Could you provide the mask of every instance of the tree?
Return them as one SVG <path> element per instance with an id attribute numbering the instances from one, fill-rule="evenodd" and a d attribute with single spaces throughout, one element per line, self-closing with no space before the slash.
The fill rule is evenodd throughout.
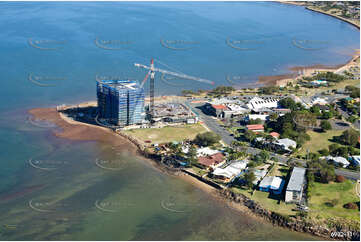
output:
<path id="1" fill-rule="evenodd" d="M 246 183 L 246 185 L 250 188 L 254 187 L 253 186 L 253 182 L 256 178 L 253 172 L 251 171 L 249 172 L 248 172 L 244 175 L 244 179 Z"/>
<path id="2" fill-rule="evenodd" d="M 297 105 L 295 101 L 291 98 L 287 97 L 289 98 L 285 98 L 279 101 L 279 103 L 282 107 L 291 109 L 292 111 L 297 110 Z"/>
<path id="3" fill-rule="evenodd" d="M 197 155 L 197 150 L 193 144 L 189 149 L 187 155 L 191 164 L 194 164 L 198 162 Z"/>
<path id="4" fill-rule="evenodd" d="M 269 152 L 268 152 L 264 150 L 262 150 L 258 155 L 262 160 L 263 162 L 267 161 L 270 157 L 270 156 Z"/>
<path id="5" fill-rule="evenodd" d="M 328 156 L 329 154 L 329 150 L 325 149 L 322 149 L 317 152 L 321 153 L 319 154 L 323 156 Z"/>
<path id="6" fill-rule="evenodd" d="M 256 136 L 256 135 L 253 131 L 249 130 L 246 130 L 244 134 L 245 139 L 250 142 L 254 140 Z"/>
<path id="7" fill-rule="evenodd" d="M 336 182 L 341 183 L 347 180 L 346 179 L 345 177 L 341 175 L 337 175 L 336 178 Z"/>
<path id="8" fill-rule="evenodd" d="M 269 116 L 269 120 L 274 121 L 276 121 L 278 119 L 279 115 L 276 113 L 271 113 Z"/>
<path id="9" fill-rule="evenodd" d="M 335 180 L 335 172 L 333 167 L 329 165 L 325 165 L 327 166 L 321 167 L 321 170 L 319 172 L 320 177 L 320 181 L 324 183 L 329 183 L 331 181 Z"/>
<path id="10" fill-rule="evenodd" d="M 329 111 L 327 112 L 324 111 L 322 114 L 322 118 L 325 119 L 329 119 L 333 117 L 333 112 Z"/>
<path id="11" fill-rule="evenodd" d="M 221 137 L 219 135 L 212 132 L 207 132 L 199 134 L 195 137 L 194 142 L 195 143 L 201 146 L 210 146 L 220 141 Z"/>
<path id="12" fill-rule="evenodd" d="M 327 130 L 331 130 L 332 128 L 331 124 L 329 124 L 331 123 L 325 120 L 322 120 L 320 125 L 323 131 L 326 132 Z"/>
<path id="13" fill-rule="evenodd" d="M 339 139 L 342 143 L 347 145 L 356 146 L 358 142 L 359 137 L 359 133 L 356 130 L 352 129 L 347 129 L 349 130 L 345 130 L 339 138 Z"/>
<path id="14" fill-rule="evenodd" d="M 332 144 L 328 146 L 329 150 L 329 153 L 332 154 L 336 153 L 338 148 L 341 146 L 338 144 Z"/>

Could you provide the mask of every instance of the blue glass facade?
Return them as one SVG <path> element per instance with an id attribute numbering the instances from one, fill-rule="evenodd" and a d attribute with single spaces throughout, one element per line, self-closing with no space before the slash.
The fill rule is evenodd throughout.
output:
<path id="1" fill-rule="evenodd" d="M 106 119 L 110 123 L 115 125 L 124 126 L 128 125 L 141 123 L 143 119 L 144 107 L 144 99 L 145 97 L 143 88 L 139 86 L 137 82 L 132 80 L 103 80 L 101 81 L 97 81 L 97 95 L 98 109 L 100 118 Z"/>

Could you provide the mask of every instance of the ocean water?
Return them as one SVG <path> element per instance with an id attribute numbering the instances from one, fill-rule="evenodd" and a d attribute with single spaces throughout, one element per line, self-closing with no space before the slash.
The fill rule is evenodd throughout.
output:
<path id="1" fill-rule="evenodd" d="M 56 138 L 50 133 L 56 128 L 49 124 L 29 121 L 28 108 L 47 107 L 65 103 L 76 103 L 95 99 L 95 77 L 128 78 L 142 80 L 146 72 L 134 68 L 134 62 L 148 64 L 155 57 L 157 67 L 211 80 L 220 85 L 248 86 L 255 82 L 259 75 L 274 75 L 288 73 L 288 68 L 293 66 L 317 64 L 337 65 L 348 60 L 354 49 L 359 49 L 359 31 L 354 27 L 334 18 L 305 10 L 300 7 L 267 2 L 217 3 L 169 3 L 165 2 L 149 3 L 104 3 L 94 2 L 48 3 L 0 2 L 0 66 L 1 76 L 0 115 L 0 239 L 13 240 L 227 240 L 311 240 L 315 237 L 278 228 L 226 207 L 192 185 L 159 172 L 146 161 L 103 143 L 91 142 L 77 142 Z M 177 94 L 183 89 L 208 89 L 213 87 L 207 84 L 156 75 L 156 95 Z"/>

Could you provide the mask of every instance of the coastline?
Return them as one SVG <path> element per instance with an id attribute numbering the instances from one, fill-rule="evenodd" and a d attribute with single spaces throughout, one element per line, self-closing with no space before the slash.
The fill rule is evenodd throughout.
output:
<path id="1" fill-rule="evenodd" d="M 338 70 L 344 68 L 352 63 L 352 61 L 360 57 L 359 49 L 357 54 L 353 54 L 350 60 L 343 64 L 333 65 L 335 66 L 329 66 L 321 64 L 306 66 L 295 66 L 288 69 L 292 72 L 290 73 L 281 75 L 261 76 L 257 77 L 260 79 L 255 83 L 265 86 L 285 86 L 288 82 L 292 82 L 295 79 L 301 78 L 310 74 L 316 71 L 340 71 Z M 303 6 L 307 10 L 312 11 L 333 17 L 352 25 L 360 30 L 360 26 L 353 22 L 349 20 L 339 16 L 324 12 L 324 11 L 306 6 L 303 2 L 285 1 L 275 1 L 282 4 L 299 6 Z M 304 74 L 298 74 L 296 73 L 303 70 Z"/>
<path id="2" fill-rule="evenodd" d="M 241 194 L 236 194 L 228 189 L 218 189 L 212 186 L 199 177 L 195 177 L 182 170 L 168 167 L 161 164 L 153 157 L 147 154 L 137 142 L 137 140 L 122 134 L 119 134 L 107 128 L 101 127 L 96 125 L 88 124 L 72 120 L 59 113 L 56 108 L 36 108 L 28 111 L 33 116 L 35 121 L 41 120 L 51 122 L 57 125 L 62 130 L 54 129 L 52 132 L 56 137 L 79 141 L 97 141 L 112 145 L 123 150 L 125 149 L 142 159 L 160 172 L 179 178 L 205 192 L 218 201 L 228 207 L 238 212 L 251 216 L 261 222 L 269 223 L 292 231 L 305 233 L 322 238 L 331 239 L 330 234 L 331 230 L 317 224 L 313 224 L 294 218 L 290 219 L 271 211 L 265 209 L 256 202 Z"/>
<path id="3" fill-rule="evenodd" d="M 302 2 L 292 1 L 275 1 L 282 4 L 285 4 L 299 6 L 304 6 L 305 8 L 305 9 L 316 12 L 330 16 L 338 19 L 348 23 L 359 29 L 360 29 L 360 25 L 349 20 L 345 18 L 329 13 L 323 11 L 319 9 L 317 9 L 307 6 Z"/>
<path id="4" fill-rule="evenodd" d="M 355 52 L 347 62 L 342 64 L 333 65 L 329 65 L 317 64 L 306 66 L 294 66 L 287 69 L 291 71 L 291 73 L 280 75 L 263 76 L 259 76 L 259 80 L 255 84 L 260 84 L 266 86 L 286 86 L 288 82 L 292 82 L 297 79 L 300 79 L 306 76 L 310 76 L 313 73 L 319 71 L 334 71 L 341 72 L 351 66 L 355 64 L 355 60 L 360 59 L 360 51 L 355 49 Z M 301 72 L 303 74 L 297 74 Z"/>

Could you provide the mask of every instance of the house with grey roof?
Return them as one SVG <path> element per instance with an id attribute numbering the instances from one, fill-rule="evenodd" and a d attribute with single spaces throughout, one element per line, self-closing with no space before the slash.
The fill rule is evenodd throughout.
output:
<path id="1" fill-rule="evenodd" d="M 294 167 L 290 178 L 287 187 L 285 195 L 285 202 L 288 203 L 298 203 L 301 201 L 302 197 L 303 189 L 306 182 L 305 176 L 306 170 L 305 168 L 295 167 Z"/>

